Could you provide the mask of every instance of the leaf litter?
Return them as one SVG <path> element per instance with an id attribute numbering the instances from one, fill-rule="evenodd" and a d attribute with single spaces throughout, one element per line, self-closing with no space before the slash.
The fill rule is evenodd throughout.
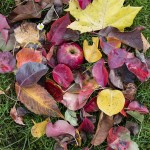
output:
<path id="1" fill-rule="evenodd" d="M 0 13 L 0 74 L 13 73 L 16 77 L 15 89 L 18 100 L 10 111 L 11 118 L 18 124 L 25 125 L 24 116 L 33 113 L 50 117 L 58 117 L 53 124 L 49 118 L 36 124 L 33 120 L 34 125 L 31 129 L 31 134 L 36 138 L 46 135 L 48 137 L 54 138 L 57 142 L 53 149 L 62 149 L 67 150 L 69 145 L 82 147 L 86 136 L 91 135 L 91 147 L 88 144 L 84 149 L 91 149 L 92 146 L 97 146 L 102 144 L 107 138 L 108 150 L 116 149 L 139 150 L 138 146 L 135 142 L 131 140 L 130 134 L 135 135 L 139 133 L 139 124 L 127 121 L 126 125 L 120 126 L 123 119 L 127 120 L 132 117 L 142 123 L 144 119 L 144 114 L 150 113 L 146 106 L 141 104 L 135 98 L 137 91 L 137 87 L 135 83 L 135 79 L 144 82 L 148 80 L 150 75 L 149 59 L 144 56 L 144 53 L 148 51 L 150 44 L 146 38 L 142 33 L 143 27 L 137 27 L 130 31 L 124 31 L 125 28 L 131 26 L 135 17 L 141 9 L 141 7 L 123 6 L 124 0 L 113 0 L 109 1 L 105 0 L 69 0 L 56 0 L 52 1 L 44 0 L 22 2 L 16 1 L 16 8 L 6 17 Z M 88 33 L 92 37 L 91 44 L 87 39 L 80 41 L 83 33 Z M 21 102 L 28 110 L 22 107 L 16 108 L 16 103 Z M 4 90 L 0 90 L 0 95 L 5 94 Z M 99 119 L 96 117 L 99 112 Z M 58 53 L 60 48 L 62 52 Z M 67 9 L 63 8 L 68 5 Z"/>

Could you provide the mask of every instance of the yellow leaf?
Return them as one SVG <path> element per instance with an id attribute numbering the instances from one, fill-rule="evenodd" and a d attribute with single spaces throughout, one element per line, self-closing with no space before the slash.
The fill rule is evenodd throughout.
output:
<path id="1" fill-rule="evenodd" d="M 99 40 L 98 37 L 92 37 L 93 45 L 88 45 L 88 41 L 86 40 L 84 40 L 83 45 L 84 56 L 87 61 L 91 63 L 98 61 L 102 56 L 102 55 L 99 49 L 98 48 L 98 44 Z"/>
<path id="2" fill-rule="evenodd" d="M 125 103 L 125 99 L 123 93 L 121 91 L 117 90 L 114 90 L 107 89 L 103 90 L 99 93 L 97 98 L 97 102 L 99 109 L 103 111 L 106 114 L 110 116 L 114 115 L 120 112 L 123 108 Z"/>
<path id="3" fill-rule="evenodd" d="M 46 130 L 46 126 L 49 121 L 49 118 L 44 121 L 39 123 L 35 123 L 33 120 L 34 125 L 31 129 L 31 133 L 33 137 L 35 137 L 39 138 L 45 134 Z"/>
<path id="4" fill-rule="evenodd" d="M 70 0 L 69 3 L 69 8 L 65 11 L 70 11 L 70 14 L 75 17 L 76 21 L 75 21 L 68 26 L 68 28 L 70 28 L 74 30 L 79 30 L 81 33 L 94 31 L 102 29 L 108 26 L 112 26 L 117 28 L 120 30 L 124 30 L 125 27 L 130 27 L 132 24 L 134 19 L 137 14 L 141 9 L 141 7 L 130 7 L 132 6 L 123 7 L 123 4 L 125 0 L 93 0 L 93 2 L 87 6 L 84 10 L 81 9 L 79 5 L 78 0 Z"/>

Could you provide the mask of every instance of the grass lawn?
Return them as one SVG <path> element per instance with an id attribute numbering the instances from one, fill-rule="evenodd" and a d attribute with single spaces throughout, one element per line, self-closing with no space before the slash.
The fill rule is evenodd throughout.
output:
<path id="1" fill-rule="evenodd" d="M 41 121 L 44 119 L 42 116 L 38 116 L 33 114 L 30 114 L 25 117 L 24 121 L 26 125 L 25 126 L 21 126 L 14 123 L 14 121 L 10 118 L 9 113 L 10 110 L 13 106 L 15 102 L 16 98 L 16 96 L 13 88 L 14 81 L 15 83 L 14 76 L 11 74 L 0 74 L 0 89 L 5 89 L 10 85 L 12 86 L 11 90 L 9 90 L 8 94 L 11 98 L 11 99 L 3 95 L 0 96 L 0 150 L 37 150 L 35 149 L 42 150 L 52 150 L 55 141 L 44 136 L 40 139 L 36 139 L 31 136 L 30 130 L 33 125 L 31 118 L 32 119 L 33 119 L 37 122 Z M 134 27 L 138 25 L 141 25 L 146 27 L 145 31 L 143 32 L 146 37 L 150 40 L 150 0 L 126 0 L 126 5 L 129 4 L 133 6 L 143 6 L 142 10 L 138 15 L 136 18 L 132 27 Z M 139 144 L 140 150 L 149 150 L 150 148 L 150 115 L 146 115 L 143 123 L 141 126 L 141 131 L 139 135 L 135 137 L 132 137 L 133 140 Z M 150 80 L 142 84 L 140 82 L 138 85 L 137 100 L 148 106 L 148 107 L 150 111 Z M 0 3 L 0 13 L 7 15 L 12 9 L 14 4 L 14 0 L 1 0 Z M 100 146 L 93 149 L 95 150 L 104 150 L 105 148 L 105 144 L 104 144 Z M 145 55 L 150 56 L 150 51 Z M 85 147 L 89 142 L 89 141 L 85 143 Z M 75 147 L 76 148 L 69 148 L 72 149 L 77 149 L 75 150 L 79 149 Z M 18 106 L 21 105 L 22 104 L 18 104 Z M 81 149 L 80 147 L 79 150 Z"/>

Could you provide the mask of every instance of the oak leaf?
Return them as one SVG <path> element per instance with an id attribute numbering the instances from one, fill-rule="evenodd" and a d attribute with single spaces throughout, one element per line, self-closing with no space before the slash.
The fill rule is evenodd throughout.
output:
<path id="1" fill-rule="evenodd" d="M 78 0 L 70 0 L 69 3 L 69 8 L 65 11 L 70 11 L 70 13 L 76 20 L 67 27 L 70 28 L 74 30 L 78 30 L 82 33 L 87 32 L 99 30 L 104 28 L 108 26 L 112 26 L 117 28 L 120 30 L 124 30 L 125 27 L 130 27 L 132 24 L 134 19 L 137 14 L 141 9 L 141 7 L 133 7 L 129 6 L 123 7 L 123 4 L 125 0 L 95 0 L 90 4 L 83 10 L 81 9 L 79 5 Z"/>
<path id="2" fill-rule="evenodd" d="M 16 82 L 15 86 L 17 95 L 18 95 L 18 98 L 28 109 L 36 114 L 43 115 L 51 116 L 55 117 L 59 117 L 64 118 L 57 106 L 56 102 L 53 98 L 44 88 L 37 84 L 35 84 L 32 86 L 24 88 L 25 87 L 20 87 Z"/>

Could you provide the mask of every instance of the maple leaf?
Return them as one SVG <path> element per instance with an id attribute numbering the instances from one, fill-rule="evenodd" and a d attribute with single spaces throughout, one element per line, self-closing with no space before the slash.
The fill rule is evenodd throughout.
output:
<path id="1" fill-rule="evenodd" d="M 79 5 L 78 0 L 70 0 L 69 4 L 69 8 L 65 11 L 70 11 L 70 13 L 76 20 L 67 27 L 70 28 L 74 30 L 78 30 L 82 33 L 87 32 L 99 30 L 104 28 L 108 26 L 112 26 L 117 28 L 120 30 L 124 30 L 125 27 L 130 27 L 132 24 L 134 19 L 137 14 L 141 9 L 141 7 L 133 7 L 129 6 L 123 7 L 123 4 L 125 0 L 93 0 L 93 2 L 87 6 L 84 10 L 81 9 Z"/>

